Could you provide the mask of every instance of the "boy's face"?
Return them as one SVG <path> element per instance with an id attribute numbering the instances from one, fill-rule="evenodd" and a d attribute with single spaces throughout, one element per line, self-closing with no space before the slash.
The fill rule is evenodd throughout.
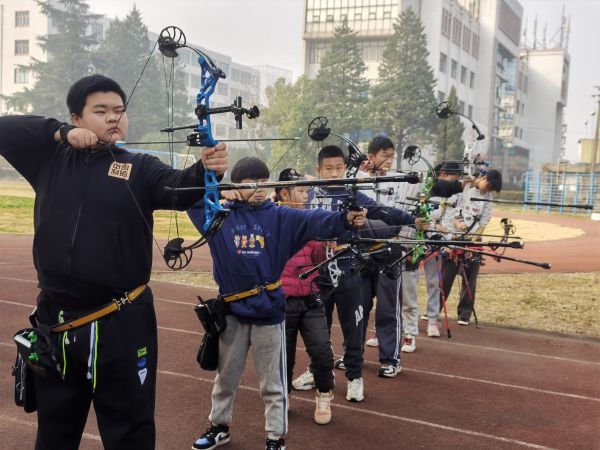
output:
<path id="1" fill-rule="evenodd" d="M 87 96 L 85 105 L 80 116 L 71 113 L 71 119 L 73 124 L 78 127 L 85 128 L 95 133 L 100 141 L 113 143 L 119 140 L 125 140 L 128 129 L 128 119 L 122 99 L 119 94 L 112 92 L 95 92 Z"/>
<path id="2" fill-rule="evenodd" d="M 285 206 L 298 209 L 304 209 L 304 208 L 308 201 L 308 192 L 309 188 L 305 186 L 298 186 L 293 188 L 287 189 L 285 188 L 280 191 L 280 196 Z"/>
<path id="3" fill-rule="evenodd" d="M 475 184 L 479 191 L 484 194 L 489 192 L 491 187 L 489 181 L 487 180 L 487 176 L 480 177 L 482 178 L 477 179 Z"/>
<path id="4" fill-rule="evenodd" d="M 344 178 L 346 170 L 346 165 L 342 157 L 331 157 L 329 158 L 324 158 L 321 162 L 316 168 L 320 178 L 323 179 L 335 179 Z"/>
<path id="5" fill-rule="evenodd" d="M 393 146 L 392 148 L 382 149 L 378 150 L 375 154 L 368 154 L 368 158 L 372 165 L 375 172 L 379 172 L 385 175 L 391 168 L 394 160 L 395 152 Z"/>
<path id="6" fill-rule="evenodd" d="M 267 192 L 265 188 L 260 188 L 255 189 L 238 189 L 244 201 L 252 205 L 258 205 L 262 203 L 266 200 L 267 196 Z M 261 179 L 245 178 L 241 180 L 241 183 L 259 183 L 269 181 L 264 178 Z"/>

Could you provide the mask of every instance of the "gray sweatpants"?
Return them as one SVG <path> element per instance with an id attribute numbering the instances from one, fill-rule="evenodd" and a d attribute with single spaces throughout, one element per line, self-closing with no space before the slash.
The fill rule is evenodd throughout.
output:
<path id="1" fill-rule="evenodd" d="M 415 336 L 419 335 L 418 322 L 419 316 L 417 292 L 417 288 L 419 277 L 419 269 L 412 271 L 403 271 L 402 274 L 403 315 L 404 329 L 403 333 Z M 427 315 L 431 321 L 437 321 L 440 309 L 439 302 L 440 290 L 437 264 L 441 264 L 441 260 L 436 264 L 435 255 L 428 258 L 423 264 L 423 270 L 425 274 L 428 297 L 427 304 Z"/>
<path id="2" fill-rule="evenodd" d="M 232 419 L 234 397 L 246 364 L 249 349 L 252 348 L 252 354 L 255 371 L 259 381 L 260 394 L 265 406 L 265 430 L 269 439 L 277 440 L 287 434 L 288 424 L 288 410 L 285 345 L 285 328 L 283 322 L 275 325 L 258 325 L 242 324 L 236 316 L 228 315 L 226 319 L 227 323 L 226 329 L 221 334 L 219 340 L 219 363 L 212 393 L 212 405 L 209 419 L 213 424 L 222 425 L 227 425 L 231 423 Z"/>

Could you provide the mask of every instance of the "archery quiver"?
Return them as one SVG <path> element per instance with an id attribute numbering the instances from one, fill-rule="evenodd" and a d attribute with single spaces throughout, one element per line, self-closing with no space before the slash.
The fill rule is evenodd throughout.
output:
<path id="1" fill-rule="evenodd" d="M 226 327 L 225 313 L 226 307 L 223 298 L 219 296 L 213 299 L 205 300 L 198 296 L 199 302 L 194 309 L 205 331 L 204 335 L 199 348 L 197 356 L 197 361 L 202 369 L 209 371 L 213 371 L 217 369 L 218 365 L 219 347 L 219 335 Z"/>
<path id="2" fill-rule="evenodd" d="M 15 404 L 23 408 L 25 412 L 29 413 L 37 411 L 36 393 L 34 382 L 34 375 L 46 378 L 62 378 L 62 365 L 49 327 L 39 324 L 34 328 L 28 328 L 17 331 L 13 338 L 17 346 L 17 354 L 14 366 L 12 368 L 12 374 L 15 378 Z"/>

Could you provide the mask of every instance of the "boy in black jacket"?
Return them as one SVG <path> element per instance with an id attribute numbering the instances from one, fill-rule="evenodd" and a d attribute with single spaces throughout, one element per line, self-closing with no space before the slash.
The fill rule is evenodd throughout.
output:
<path id="1" fill-rule="evenodd" d="M 36 449 L 78 449 L 90 406 L 93 401 L 103 446 L 108 449 L 153 449 L 155 445 L 154 411 L 157 358 L 157 331 L 152 292 L 146 285 L 150 278 L 152 255 L 152 212 L 158 209 L 186 209 L 198 200 L 198 194 L 179 194 L 176 200 L 164 190 L 165 186 L 193 187 L 203 185 L 205 166 L 222 176 L 227 167 L 227 152 L 224 144 L 203 151 L 201 161 L 184 170 L 175 170 L 151 156 L 131 153 L 110 144 L 126 138 L 128 120 L 125 110 L 125 93 L 114 80 L 100 75 L 83 77 L 70 88 L 67 100 L 73 126 L 50 118 L 31 116 L 9 116 L 0 118 L 0 153 L 31 185 L 35 192 L 33 256 L 40 290 L 34 320 L 49 326 L 86 314 L 117 299 L 124 300 L 119 310 L 80 327 L 50 335 L 59 351 L 63 370 L 53 378 L 35 377 L 38 424 Z"/>

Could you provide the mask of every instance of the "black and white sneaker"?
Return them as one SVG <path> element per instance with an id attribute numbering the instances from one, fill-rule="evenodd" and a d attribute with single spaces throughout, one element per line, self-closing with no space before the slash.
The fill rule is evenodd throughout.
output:
<path id="1" fill-rule="evenodd" d="M 218 446 L 228 443 L 230 439 L 229 427 L 225 425 L 213 425 L 205 431 L 206 432 L 196 440 L 192 446 L 192 449 L 197 450 L 210 450 L 215 448 Z"/>
<path id="2" fill-rule="evenodd" d="M 344 362 L 343 357 L 339 358 L 341 359 L 335 360 L 334 365 L 335 368 L 339 370 L 346 370 L 346 367 Z"/>
<path id="3" fill-rule="evenodd" d="M 266 442 L 266 450 L 285 450 L 285 441 L 283 438 L 279 438 L 281 439 L 275 440 L 267 439 Z"/>
<path id="4" fill-rule="evenodd" d="M 380 377 L 384 377 L 391 378 L 395 377 L 401 372 L 401 368 L 399 365 L 397 366 L 387 363 L 385 363 L 381 365 L 381 366 L 378 370 L 377 375 Z"/>

